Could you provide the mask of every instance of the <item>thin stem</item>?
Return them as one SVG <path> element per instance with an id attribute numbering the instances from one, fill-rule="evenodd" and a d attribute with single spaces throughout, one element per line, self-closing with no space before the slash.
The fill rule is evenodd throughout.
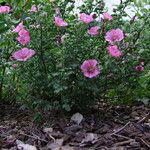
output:
<path id="1" fill-rule="evenodd" d="M 3 67 L 2 72 L 1 80 L 0 87 L 0 100 L 2 100 L 3 86 L 4 78 L 6 69 L 6 65 L 1 65 L 3 66 L 2 69 Z M 7 56 L 6 61 L 7 63 L 11 54 L 10 52 L 10 54 L 8 53 L 9 45 L 8 44 L 7 52 Z"/>
<path id="2" fill-rule="evenodd" d="M 1 80 L 0 89 L 0 100 L 2 100 L 2 96 L 3 90 L 2 92 L 3 86 L 4 77 L 6 68 L 5 65 L 3 68 Z"/>
<path id="3" fill-rule="evenodd" d="M 41 28 L 40 32 L 41 30 L 41 37 L 40 35 L 41 40 L 40 51 L 40 58 L 42 62 L 45 74 L 47 74 L 46 65 L 45 64 L 44 57 L 43 44 L 43 35 L 42 24 L 40 24 Z"/>

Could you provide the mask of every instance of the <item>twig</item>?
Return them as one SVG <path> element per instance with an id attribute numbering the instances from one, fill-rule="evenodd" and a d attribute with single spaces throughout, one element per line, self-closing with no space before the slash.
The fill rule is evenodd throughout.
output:
<path id="1" fill-rule="evenodd" d="M 111 149 L 105 146 L 101 146 L 96 148 L 95 149 L 95 150 L 99 150 L 100 149 L 105 150 L 109 150 Z"/>
<path id="2" fill-rule="evenodd" d="M 128 140 L 121 142 L 116 143 L 115 146 L 120 146 L 128 144 L 136 140 L 132 139 L 129 139 L 131 140 Z"/>
<path id="3" fill-rule="evenodd" d="M 143 138 L 138 138 L 142 143 L 150 149 L 150 143 L 149 142 L 142 139 Z"/>
<path id="4" fill-rule="evenodd" d="M 54 137 L 53 136 L 49 134 L 49 137 L 55 142 L 56 141 Z"/>
<path id="5" fill-rule="evenodd" d="M 138 123 L 142 123 L 146 120 L 150 118 L 150 111 L 147 115 L 140 120 L 139 119 Z"/>
<path id="6" fill-rule="evenodd" d="M 48 134 L 51 139 L 55 142 L 56 141 L 54 137 L 52 135 Z M 39 136 L 35 135 L 37 134 L 32 133 L 33 135 L 37 137 L 38 140 L 39 138 Z"/>
<path id="7" fill-rule="evenodd" d="M 112 134 L 115 136 L 123 138 L 129 140 L 133 140 L 133 139 L 119 134 Z"/>
<path id="8" fill-rule="evenodd" d="M 20 133 L 20 135 L 23 135 L 34 139 L 42 141 L 48 143 L 48 141 L 43 139 L 42 139 L 36 135 L 36 137 L 34 136 L 29 135 L 24 133 Z"/>
<path id="9" fill-rule="evenodd" d="M 119 129 L 115 131 L 113 131 L 115 132 L 110 135 L 112 135 L 116 134 L 120 132 L 126 128 L 130 123 L 130 120 L 129 122 L 124 125 L 124 126 Z"/>

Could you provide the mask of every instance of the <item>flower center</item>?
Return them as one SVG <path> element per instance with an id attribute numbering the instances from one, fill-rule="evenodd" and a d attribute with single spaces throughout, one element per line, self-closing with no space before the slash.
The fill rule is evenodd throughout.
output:
<path id="1" fill-rule="evenodd" d="M 21 57 L 23 59 L 24 59 L 28 56 L 26 54 L 22 54 Z"/>
<path id="2" fill-rule="evenodd" d="M 92 73 L 96 70 L 96 66 L 89 66 L 88 68 L 88 72 Z"/>
<path id="3" fill-rule="evenodd" d="M 118 35 L 116 34 L 114 34 L 113 37 L 113 41 L 117 40 L 118 39 Z"/>

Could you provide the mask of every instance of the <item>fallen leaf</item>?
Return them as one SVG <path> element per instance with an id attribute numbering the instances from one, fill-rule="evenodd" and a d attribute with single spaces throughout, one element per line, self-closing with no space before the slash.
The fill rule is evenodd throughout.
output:
<path id="1" fill-rule="evenodd" d="M 78 125 L 82 122 L 83 118 L 83 115 L 79 113 L 74 114 L 71 118 L 71 120 L 78 124 Z"/>
<path id="2" fill-rule="evenodd" d="M 24 144 L 22 141 L 18 140 L 16 140 L 17 148 L 19 150 L 36 150 L 38 149 L 34 146 L 28 144 Z"/>
<path id="3" fill-rule="evenodd" d="M 83 139 L 81 143 L 87 143 L 88 142 L 95 143 L 96 140 L 97 142 L 98 136 L 97 138 L 97 134 L 89 133 L 87 133 L 86 137 Z"/>

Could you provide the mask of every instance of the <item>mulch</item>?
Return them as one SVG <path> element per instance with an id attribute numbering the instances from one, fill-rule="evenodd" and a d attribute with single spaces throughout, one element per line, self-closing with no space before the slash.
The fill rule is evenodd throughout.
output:
<path id="1" fill-rule="evenodd" d="M 78 123 L 70 119 L 72 115 L 63 115 L 62 113 L 55 111 L 48 111 L 44 113 L 42 122 L 38 123 L 34 121 L 33 116 L 34 114 L 28 110 L 24 110 L 17 106 L 2 105 L 1 103 L 0 108 L 0 149 L 5 150 L 16 150 L 18 141 L 34 146 L 40 150 L 150 150 L 150 106 L 142 104 L 140 105 L 130 107 L 128 106 L 111 106 L 103 105 L 96 110 L 92 111 L 88 115 L 84 114 L 82 120 Z M 26 150 L 32 150 L 31 148 Z"/>

